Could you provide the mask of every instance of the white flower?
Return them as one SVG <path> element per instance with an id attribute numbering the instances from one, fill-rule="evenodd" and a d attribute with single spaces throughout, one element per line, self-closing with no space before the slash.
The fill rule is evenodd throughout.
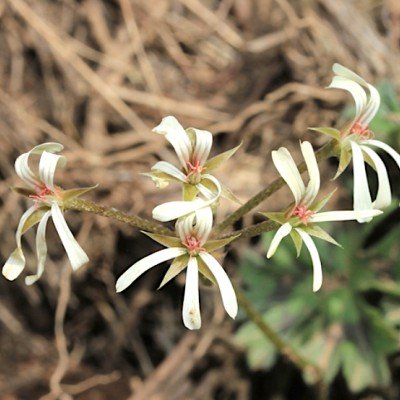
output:
<path id="1" fill-rule="evenodd" d="M 326 203 L 329 199 L 331 194 L 319 201 L 316 200 L 320 185 L 320 176 L 318 166 L 312 146 L 309 142 L 301 142 L 301 150 L 306 163 L 309 177 L 309 181 L 306 187 L 304 183 L 293 159 L 288 150 L 284 147 L 272 152 L 272 156 L 274 164 L 282 177 L 288 185 L 295 199 L 294 205 L 290 207 L 286 213 L 262 213 L 266 216 L 282 225 L 277 231 L 272 241 L 267 254 L 268 258 L 272 257 L 276 251 L 282 239 L 290 234 L 299 254 L 303 240 L 308 249 L 312 258 L 313 270 L 313 291 L 319 290 L 322 284 L 322 274 L 321 263 L 317 249 L 311 237 L 314 236 L 330 242 L 334 244 L 338 244 L 328 233 L 315 224 L 320 222 L 353 220 L 364 218 L 369 218 L 381 214 L 381 211 L 368 209 L 365 210 L 318 212 Z"/>
<path id="2" fill-rule="evenodd" d="M 18 189 L 34 200 L 34 204 L 21 217 L 16 234 L 17 247 L 8 259 L 3 267 L 2 272 L 5 277 L 10 280 L 16 279 L 25 268 L 25 258 L 22 250 L 21 241 L 22 235 L 33 226 L 38 223 L 36 239 L 36 249 L 38 261 L 36 274 L 25 277 L 26 285 L 34 284 L 42 275 L 47 254 L 47 247 L 45 237 L 45 233 L 48 220 L 51 216 L 62 243 L 65 249 L 73 269 L 76 270 L 89 261 L 87 256 L 73 236 L 66 223 L 60 206 L 65 198 L 75 197 L 89 190 L 89 188 L 65 191 L 54 185 L 54 176 L 57 167 L 63 167 L 66 162 L 64 157 L 54 154 L 62 150 L 63 146 L 57 143 L 45 143 L 35 147 L 30 151 L 19 156 L 15 163 L 16 173 L 30 189 Z M 40 155 L 38 174 L 34 173 L 29 166 L 29 160 L 32 155 Z"/>
<path id="3" fill-rule="evenodd" d="M 400 155 L 392 148 L 388 145 L 380 141 L 373 139 L 373 134 L 369 128 L 369 124 L 377 113 L 380 105 L 380 96 L 377 90 L 362 78 L 350 70 L 338 64 L 334 64 L 333 71 L 336 74 L 328 88 L 336 88 L 348 91 L 352 96 L 355 102 L 356 108 L 355 116 L 348 128 L 342 133 L 338 139 L 341 145 L 341 160 L 337 176 L 346 168 L 351 159 L 351 154 L 353 159 L 354 179 L 354 210 L 381 209 L 390 205 L 391 201 L 391 189 L 387 171 L 383 162 L 377 152 L 371 148 L 376 148 L 386 151 L 395 161 L 400 169 Z M 365 168 L 365 162 L 367 162 L 376 170 L 378 179 L 378 189 L 376 199 L 372 200 Z M 359 218 L 358 222 L 368 222 L 372 218 Z"/>
<path id="4" fill-rule="evenodd" d="M 229 243 L 234 237 L 222 240 L 208 240 L 212 227 L 213 219 L 211 207 L 204 207 L 176 221 L 176 230 L 178 237 L 171 237 L 146 233 L 150 237 L 168 248 L 147 256 L 134 264 L 119 277 L 116 284 L 117 293 L 123 291 L 145 272 L 151 268 L 163 262 L 174 259 L 160 286 L 164 285 L 186 268 L 186 281 L 182 314 L 184 325 L 189 329 L 199 329 L 201 325 L 199 298 L 198 273 L 200 272 L 208 279 L 218 284 L 225 309 L 231 317 L 235 318 L 238 308 L 236 296 L 232 285 L 226 273 L 218 261 L 209 253 Z"/>

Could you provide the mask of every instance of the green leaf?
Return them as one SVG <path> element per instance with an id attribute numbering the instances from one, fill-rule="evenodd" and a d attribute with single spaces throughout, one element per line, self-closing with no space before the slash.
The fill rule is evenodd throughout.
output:
<path id="1" fill-rule="evenodd" d="M 280 212 L 260 212 L 260 213 L 269 219 L 282 225 L 287 222 L 286 218 L 284 213 Z"/>
<path id="2" fill-rule="evenodd" d="M 150 238 L 164 246 L 169 247 L 183 247 L 182 243 L 180 238 L 175 237 L 171 236 L 157 234 L 144 231 L 140 231 L 144 234 L 150 237 Z"/>
<path id="3" fill-rule="evenodd" d="M 22 229 L 22 234 L 26 233 L 29 229 L 38 223 L 47 211 L 49 211 L 49 208 L 42 207 L 40 208 L 39 208 L 29 216 L 29 217 L 25 222 Z"/>
<path id="4" fill-rule="evenodd" d="M 290 233 L 292 240 L 296 249 L 297 256 L 298 258 L 301 252 L 303 242 L 301 237 L 298 232 L 292 229 L 292 230 Z"/>
<path id="5" fill-rule="evenodd" d="M 183 255 L 176 257 L 173 261 L 171 265 L 164 276 L 164 277 L 158 288 L 159 290 L 182 271 L 186 268 L 187 264 L 188 264 L 189 256 L 188 254 L 183 254 Z"/>
<path id="6" fill-rule="evenodd" d="M 329 201 L 337 189 L 335 187 L 335 189 L 325 196 L 320 200 L 318 200 L 314 201 L 310 208 L 312 210 L 315 212 L 318 212 L 325 207 L 325 206 Z"/>
<path id="7" fill-rule="evenodd" d="M 341 132 L 338 130 L 334 128 L 328 127 L 311 127 L 307 129 L 326 135 L 335 139 L 338 141 L 340 141 L 341 137 Z"/>
<path id="8" fill-rule="evenodd" d="M 308 226 L 303 226 L 302 229 L 309 234 L 315 237 L 319 238 L 335 245 L 342 248 L 342 246 L 331 236 L 324 230 L 320 227 L 316 225 L 306 225 Z"/>
<path id="9" fill-rule="evenodd" d="M 332 180 L 336 180 L 343 172 L 347 167 L 351 161 L 352 157 L 351 151 L 346 148 L 341 147 L 341 150 L 339 160 L 339 165 L 336 173 Z"/>
<path id="10" fill-rule="evenodd" d="M 240 234 L 223 239 L 211 240 L 210 240 L 205 243 L 203 247 L 208 252 L 212 252 L 220 248 L 225 246 L 240 236 Z"/>
<path id="11" fill-rule="evenodd" d="M 205 262 L 199 257 L 197 257 L 198 267 L 199 271 L 207 280 L 215 285 L 217 285 L 217 283 L 214 276 L 209 269 Z"/>
<path id="12" fill-rule="evenodd" d="M 235 147 L 234 148 L 220 154 L 208 160 L 205 165 L 206 169 L 207 172 L 215 169 L 221 165 L 223 163 L 231 158 L 241 146 L 242 142 L 237 146 Z"/>
<path id="13" fill-rule="evenodd" d="M 222 197 L 223 197 L 236 203 L 240 205 L 244 204 L 233 194 L 233 192 L 229 188 L 224 185 L 222 185 L 222 194 L 221 192 Z"/>
<path id="14" fill-rule="evenodd" d="M 63 201 L 67 201 L 74 198 L 77 198 L 83 195 L 92 190 L 96 189 L 99 185 L 98 184 L 90 187 L 77 188 L 65 190 L 64 189 L 61 193 L 61 197 Z"/>

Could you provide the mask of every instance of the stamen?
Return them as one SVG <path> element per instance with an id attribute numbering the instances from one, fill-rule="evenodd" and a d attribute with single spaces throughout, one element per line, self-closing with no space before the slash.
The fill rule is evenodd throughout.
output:
<path id="1" fill-rule="evenodd" d="M 36 186 L 35 189 L 36 194 L 28 196 L 33 199 L 36 207 L 38 206 L 38 204 L 44 200 L 46 196 L 53 194 L 53 192 L 52 190 L 45 186 Z"/>
<path id="2" fill-rule="evenodd" d="M 314 213 L 314 211 L 308 209 L 307 206 L 303 205 L 299 205 L 297 206 L 296 206 L 292 213 L 292 216 L 297 216 L 306 226 L 307 224 L 309 219 Z"/>
<path id="3" fill-rule="evenodd" d="M 201 251 L 205 251 L 205 249 L 201 247 L 199 239 L 194 236 L 188 236 L 183 243 L 183 244 L 188 250 L 190 255 L 192 256 L 196 256 Z"/>
<path id="4" fill-rule="evenodd" d="M 192 174 L 199 173 L 199 174 L 203 172 L 205 168 L 204 166 L 200 165 L 200 161 L 198 160 L 193 161 L 193 163 L 189 161 L 187 163 L 189 171 L 189 175 Z"/>
<path id="5" fill-rule="evenodd" d="M 373 132 L 367 127 L 369 126 L 362 126 L 359 122 L 355 122 L 350 129 L 350 133 L 359 136 L 360 138 L 365 140 L 372 139 L 374 136 Z"/>

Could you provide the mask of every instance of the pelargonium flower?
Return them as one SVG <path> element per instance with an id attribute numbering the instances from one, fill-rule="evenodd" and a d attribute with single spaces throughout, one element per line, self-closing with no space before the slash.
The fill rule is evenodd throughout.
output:
<path id="1" fill-rule="evenodd" d="M 182 316 L 184 325 L 189 329 L 199 329 L 201 325 L 198 279 L 199 272 L 207 279 L 215 283 L 219 286 L 224 307 L 231 318 L 235 318 L 238 308 L 236 296 L 232 284 L 223 268 L 214 256 L 209 253 L 226 245 L 237 236 L 220 240 L 208 240 L 212 227 L 213 219 L 211 207 L 205 207 L 177 220 L 176 225 L 176 232 L 178 237 L 167 236 L 143 232 L 148 236 L 168 248 L 161 250 L 142 259 L 131 266 L 117 279 L 116 288 L 117 292 L 123 291 L 145 272 L 157 265 L 169 260 L 173 259 L 172 263 L 160 284 L 160 288 L 186 268 L 186 281 L 183 304 Z"/>
<path id="2" fill-rule="evenodd" d="M 25 268 L 25 257 L 22 250 L 21 239 L 22 235 L 34 225 L 39 224 L 36 237 L 37 267 L 37 274 L 26 276 L 25 284 L 30 285 L 37 281 L 43 273 L 47 252 L 45 233 L 48 220 L 51 216 L 58 234 L 65 249 L 73 269 L 76 270 L 89 261 L 88 257 L 73 236 L 67 225 L 62 212 L 63 202 L 74 197 L 78 197 L 92 188 L 64 190 L 54 184 L 54 177 L 57 167 L 64 167 L 67 160 L 62 156 L 55 154 L 63 150 L 63 145 L 56 143 L 45 143 L 35 147 L 30 151 L 19 156 L 15 163 L 15 169 L 17 174 L 29 188 L 16 188 L 17 191 L 30 197 L 34 203 L 21 217 L 16 234 L 17 247 L 10 256 L 3 267 L 2 273 L 8 280 L 15 280 Z M 34 173 L 29 165 L 30 158 L 35 155 L 40 155 L 38 173 Z"/>
<path id="3" fill-rule="evenodd" d="M 313 266 L 313 291 L 319 290 L 322 284 L 322 269 L 319 254 L 311 236 L 319 238 L 340 246 L 330 235 L 316 224 L 321 222 L 353 220 L 364 218 L 370 218 L 383 213 L 379 210 L 335 211 L 319 212 L 325 205 L 333 193 L 320 200 L 316 200 L 320 186 L 320 174 L 312 145 L 308 142 L 303 142 L 300 147 L 308 170 L 309 180 L 307 187 L 303 181 L 299 171 L 289 151 L 284 147 L 272 152 L 272 158 L 275 166 L 293 194 L 295 200 L 293 205 L 284 213 L 262 213 L 267 217 L 282 225 L 277 231 L 272 241 L 267 254 L 268 258 L 272 257 L 276 251 L 281 241 L 286 236 L 290 234 L 299 255 L 303 240 L 310 253 Z"/>
<path id="4" fill-rule="evenodd" d="M 158 162 L 152 167 L 151 172 L 144 174 L 151 177 L 158 187 L 162 188 L 168 185 L 172 180 L 183 184 L 183 199 L 189 201 L 194 199 L 199 192 L 206 196 L 210 196 L 210 192 L 216 195 L 216 191 L 220 188 L 222 195 L 237 201 L 231 192 L 220 184 L 215 185 L 215 181 L 209 173 L 226 161 L 236 152 L 240 145 L 230 150 L 208 159 L 213 141 L 212 134 L 208 131 L 191 128 L 184 129 L 175 117 L 167 115 L 153 131 L 158 134 L 164 135 L 173 147 L 177 155 L 180 166 L 179 168 L 168 162 L 162 161 Z"/>
<path id="5" fill-rule="evenodd" d="M 392 147 L 381 141 L 374 139 L 374 134 L 368 127 L 380 107 L 380 95 L 376 88 L 352 71 L 339 64 L 333 64 L 333 72 L 336 74 L 328 87 L 346 90 L 351 94 L 355 102 L 355 115 L 352 121 L 342 132 L 331 128 L 315 128 L 320 132 L 328 134 L 340 142 L 340 158 L 339 167 L 335 178 L 340 175 L 353 158 L 354 182 L 354 197 L 353 204 L 354 210 L 381 209 L 391 205 L 391 188 L 385 165 L 377 153 L 373 148 L 377 148 L 385 151 L 392 157 L 400 169 L 400 156 Z M 378 179 L 378 187 L 376 199 L 372 200 L 365 167 L 365 161 L 376 170 Z M 360 218 L 358 222 L 368 222 L 372 218 Z"/>

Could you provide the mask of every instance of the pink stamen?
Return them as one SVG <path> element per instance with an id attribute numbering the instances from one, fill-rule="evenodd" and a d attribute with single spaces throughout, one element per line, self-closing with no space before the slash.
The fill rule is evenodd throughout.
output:
<path id="1" fill-rule="evenodd" d="M 362 126 L 359 122 L 355 122 L 350 129 L 350 133 L 358 136 L 362 139 L 368 140 L 369 139 L 373 138 L 374 134 L 373 133 L 368 127 L 369 126 Z"/>
<path id="2" fill-rule="evenodd" d="M 197 255 L 200 251 L 204 251 L 205 249 L 202 247 L 201 247 L 199 239 L 194 236 L 188 236 L 183 243 L 183 244 L 188 250 L 190 255 Z"/>
<path id="3" fill-rule="evenodd" d="M 307 206 L 303 205 L 299 205 L 297 206 L 296 206 L 292 213 L 292 216 L 297 216 L 306 226 L 307 224 L 309 219 L 314 213 L 314 211 L 308 209 Z"/>
<path id="4" fill-rule="evenodd" d="M 46 196 L 53 194 L 53 191 L 47 187 L 45 186 L 36 186 L 35 189 L 36 194 L 28 196 L 34 200 L 36 206 L 45 199 Z"/>
<path id="5" fill-rule="evenodd" d="M 192 162 L 188 161 L 187 163 L 189 171 L 190 171 L 188 175 L 199 173 L 200 174 L 203 170 L 204 172 L 205 167 L 201 165 L 199 160 L 196 160 Z"/>

